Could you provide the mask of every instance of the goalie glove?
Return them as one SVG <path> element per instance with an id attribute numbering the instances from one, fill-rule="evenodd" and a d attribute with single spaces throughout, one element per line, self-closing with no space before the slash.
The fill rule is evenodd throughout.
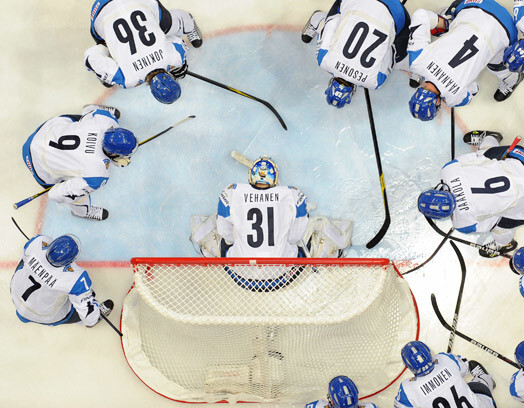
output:
<path id="1" fill-rule="evenodd" d="M 438 21 L 437 26 L 430 31 L 431 35 L 438 37 L 447 32 L 448 32 L 449 28 L 449 20 L 444 17 L 440 15 L 438 17 Z M 445 28 L 441 28 L 437 27 L 441 24 L 441 21 Z"/>
<path id="2" fill-rule="evenodd" d="M 174 69 L 169 72 L 174 76 L 175 79 L 180 79 L 184 78 L 186 74 L 188 69 L 188 65 L 186 61 L 184 61 L 184 64 L 180 67 Z"/>

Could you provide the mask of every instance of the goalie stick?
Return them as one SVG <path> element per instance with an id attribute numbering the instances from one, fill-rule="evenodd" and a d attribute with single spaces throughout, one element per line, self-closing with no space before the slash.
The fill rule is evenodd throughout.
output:
<path id="1" fill-rule="evenodd" d="M 464 334 L 456 330 L 456 335 L 460 337 L 490 354 L 515 367 L 516 369 L 521 367 L 516 363 L 510 359 L 504 356 L 492 349 L 479 342 Z M 435 295 L 431 293 L 431 300 L 432 306 L 437 317 L 439 321 L 445 329 L 449 330 L 453 329 L 444 319 L 438 307 Z"/>
<path id="2" fill-rule="evenodd" d="M 144 140 L 138 143 L 138 146 L 140 146 L 151 141 L 167 132 L 168 131 L 177 126 L 188 120 L 196 117 L 195 115 L 191 115 L 167 128 L 159 133 Z M 35 199 L 48 192 L 53 186 L 51 186 L 38 193 L 37 193 L 18 202 L 13 204 L 13 207 L 15 210 L 34 200 Z"/>
<path id="3" fill-rule="evenodd" d="M 231 153 L 231 157 L 241 164 L 249 168 L 251 168 L 252 167 L 254 162 L 248 158 L 248 157 L 237 151 L 233 150 Z M 306 204 L 306 209 L 308 213 L 316 209 L 316 205 L 312 203 L 308 202 Z"/>
<path id="4" fill-rule="evenodd" d="M 104 320 L 105 320 L 108 325 L 121 337 L 123 337 L 123 334 L 113 325 L 111 321 L 107 320 L 109 319 L 101 313 L 100 312 L 100 317 Z M 17 223 L 13 217 L 11 217 L 12 220 L 15 225 L 25 238 L 29 241 L 29 239 L 28 237 L 23 231 Z"/>
<path id="5" fill-rule="evenodd" d="M 196 78 L 232 92 L 245 97 L 256 101 L 262 104 L 268 108 L 276 117 L 284 129 L 287 130 L 287 126 L 284 121 L 280 115 L 272 105 L 268 102 L 264 100 L 236 89 L 213 80 L 192 72 L 188 71 L 187 70 L 186 75 Z"/>
<path id="6" fill-rule="evenodd" d="M 390 225 L 391 221 L 384 179 L 381 162 L 379 148 L 376 133 L 373 116 L 371 103 L 368 89 L 364 88 L 367 107 L 368 115 L 372 136 L 375 154 L 381 187 L 385 211 L 385 219 L 381 228 L 375 236 L 365 246 L 370 249 L 377 245 L 382 239 L 386 233 Z"/>

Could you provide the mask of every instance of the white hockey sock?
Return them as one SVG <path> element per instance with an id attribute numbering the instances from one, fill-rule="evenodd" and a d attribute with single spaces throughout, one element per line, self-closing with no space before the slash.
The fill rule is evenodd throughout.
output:
<path id="1" fill-rule="evenodd" d="M 190 15 L 186 11 L 178 9 L 173 9 L 169 11 L 172 17 L 173 23 L 171 28 L 167 34 L 173 34 L 179 37 L 188 33 L 195 29 L 194 21 Z"/>

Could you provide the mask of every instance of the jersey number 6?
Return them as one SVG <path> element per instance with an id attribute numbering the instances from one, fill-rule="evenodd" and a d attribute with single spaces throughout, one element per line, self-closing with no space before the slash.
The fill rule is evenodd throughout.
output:
<path id="1" fill-rule="evenodd" d="M 137 51 L 133 33 L 129 24 L 125 19 L 119 18 L 113 22 L 113 29 L 118 40 L 122 43 L 129 43 L 130 51 L 131 55 L 135 54 Z M 155 44 L 156 39 L 154 33 L 147 34 L 147 28 L 139 22 L 146 22 L 146 17 L 142 11 L 136 10 L 131 13 L 130 18 L 132 24 L 138 33 L 141 41 L 146 47 Z"/>

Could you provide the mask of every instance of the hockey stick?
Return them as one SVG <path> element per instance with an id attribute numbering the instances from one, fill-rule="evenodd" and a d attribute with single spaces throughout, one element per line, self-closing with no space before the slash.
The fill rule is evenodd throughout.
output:
<path id="1" fill-rule="evenodd" d="M 108 318 L 101 313 L 100 312 L 100 317 L 107 322 L 112 329 L 122 337 L 124 335 L 107 319 Z M 29 238 L 28 237 L 23 231 L 17 223 L 13 217 L 11 217 L 12 220 L 15 225 L 18 229 L 24 236 L 29 242 Z"/>
<path id="2" fill-rule="evenodd" d="M 11 217 L 11 218 L 13 222 L 17 228 L 28 241 L 29 241 L 29 238 L 23 231 L 17 223 L 13 217 Z"/>
<path id="3" fill-rule="evenodd" d="M 219 87 L 230 91 L 237 94 L 256 101 L 262 104 L 268 108 L 276 117 L 279 121 L 282 127 L 287 131 L 287 126 L 284 121 L 280 115 L 272 105 L 268 102 L 264 100 L 236 89 L 223 84 L 213 80 L 192 72 L 188 71 L 187 70 L 186 75 L 191 76 Z"/>
<path id="4" fill-rule="evenodd" d="M 433 258 L 438 252 L 446 242 L 453 231 L 453 226 L 444 237 L 444 238 L 440 243 L 436 249 L 430 256 L 428 259 L 421 264 L 414 268 L 406 272 L 401 274 L 403 276 L 413 272 L 421 268 L 431 261 Z"/>
<path id="5" fill-rule="evenodd" d="M 460 264 L 461 270 L 461 281 L 457 298 L 453 320 L 447 349 L 447 353 L 451 353 L 457 329 L 458 319 L 465 282 L 466 276 L 466 267 L 464 259 L 461 253 L 456 244 L 452 241 L 450 241 L 450 244 L 453 248 L 456 254 Z"/>
<path id="6" fill-rule="evenodd" d="M 248 157 L 237 151 L 233 150 L 231 153 L 231 157 L 241 164 L 249 168 L 251 168 L 252 167 L 254 162 L 248 158 Z M 306 205 L 306 209 L 308 213 L 316 209 L 316 205 L 313 203 L 307 202 Z"/>
<path id="7" fill-rule="evenodd" d="M 466 335 L 456 330 L 456 335 L 487 352 L 513 366 L 516 368 L 521 368 L 518 364 L 506 357 L 502 355 L 490 348 L 477 341 Z M 432 306 L 437 317 L 440 322 L 444 328 L 448 330 L 453 330 L 450 326 L 444 319 L 438 307 L 435 295 L 431 293 L 431 300 Z"/>
<path id="8" fill-rule="evenodd" d="M 449 236 L 449 239 L 472 247 L 481 250 L 483 250 L 496 256 L 501 256 L 506 258 L 511 259 L 512 256 L 487 247 L 487 246 L 476 244 L 476 243 L 452 236 Z M 437 227 L 433 220 L 428 217 L 425 217 L 427 221 L 436 232 L 441 236 L 445 236 L 445 233 Z"/>
<path id="9" fill-rule="evenodd" d="M 162 135 L 173 128 L 186 121 L 190 119 L 195 118 L 195 115 L 191 115 L 178 122 L 159 133 L 145 140 L 138 143 L 138 147 Z M 40 192 L 24 199 L 12 205 L 15 210 L 21 207 L 35 199 L 48 192 L 52 187 L 52 186 Z"/>
<path id="10" fill-rule="evenodd" d="M 502 157 L 503 161 L 507 157 L 510 152 L 511 154 L 511 152 L 521 140 L 522 139 L 518 136 L 517 136 L 512 143 L 508 148 Z"/>
<path id="11" fill-rule="evenodd" d="M 381 162 L 379 149 L 373 116 L 371 103 L 368 89 L 364 87 L 369 120 L 372 136 L 376 160 L 380 181 L 382 191 L 382 195 L 385 209 L 385 219 L 380 231 L 365 245 L 368 249 L 372 248 L 380 242 L 386 233 L 390 225 L 391 221 L 385 185 Z"/>
<path id="12" fill-rule="evenodd" d="M 455 110 L 453 106 L 451 109 L 451 160 L 455 160 Z"/>

